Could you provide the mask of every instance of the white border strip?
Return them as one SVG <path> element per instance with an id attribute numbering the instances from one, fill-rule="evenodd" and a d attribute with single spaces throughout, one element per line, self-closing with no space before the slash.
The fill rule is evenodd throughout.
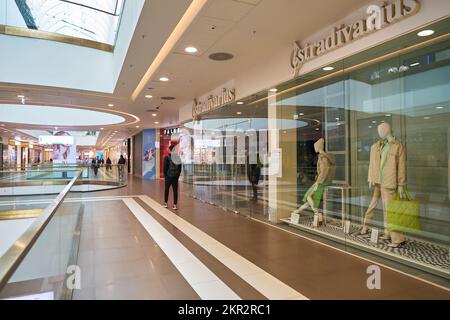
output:
<path id="1" fill-rule="evenodd" d="M 202 299 L 207 300 L 240 300 L 240 297 L 233 291 L 219 278 L 185 247 L 168 231 L 162 226 L 146 211 L 133 199 L 127 199 L 122 200 L 172 262 L 186 280 Z"/>
<path id="2" fill-rule="evenodd" d="M 210 236 L 185 220 L 166 209 L 148 196 L 139 196 L 140 199 L 173 225 L 181 231 L 236 274 L 262 294 L 269 299 L 274 300 L 285 300 L 290 299 L 309 300 L 303 295 L 243 257 Z"/>

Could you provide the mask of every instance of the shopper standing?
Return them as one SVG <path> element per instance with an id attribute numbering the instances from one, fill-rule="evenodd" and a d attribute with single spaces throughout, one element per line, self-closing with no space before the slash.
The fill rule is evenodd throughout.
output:
<path id="1" fill-rule="evenodd" d="M 111 168 L 112 162 L 110 158 L 108 157 L 106 160 L 106 169 L 107 171 L 111 170 Z"/>
<path id="2" fill-rule="evenodd" d="M 123 180 L 124 178 L 124 169 L 126 162 L 125 157 L 124 159 L 123 155 L 120 155 L 120 157 L 118 161 L 118 166 L 119 180 Z"/>
<path id="3" fill-rule="evenodd" d="M 181 161 L 174 161 L 175 157 L 172 152 L 174 147 L 173 145 L 169 147 L 170 153 L 164 158 L 163 167 L 164 174 L 165 180 L 164 207 L 168 208 L 168 204 L 169 192 L 170 188 L 172 185 L 173 195 L 173 210 L 177 210 L 178 190 L 178 182 L 181 172 L 182 167 L 181 165 Z"/>

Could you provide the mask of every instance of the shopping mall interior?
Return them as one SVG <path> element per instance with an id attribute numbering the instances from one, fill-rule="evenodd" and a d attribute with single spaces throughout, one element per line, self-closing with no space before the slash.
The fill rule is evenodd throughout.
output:
<path id="1" fill-rule="evenodd" d="M 1 0 L 0 5 L 0 300 L 450 300 L 450 0 L 174 0 Z"/>

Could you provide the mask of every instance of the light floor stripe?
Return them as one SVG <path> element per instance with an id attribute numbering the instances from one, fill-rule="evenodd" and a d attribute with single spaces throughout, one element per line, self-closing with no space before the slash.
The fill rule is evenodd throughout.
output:
<path id="1" fill-rule="evenodd" d="M 240 297 L 223 282 L 196 257 L 162 226 L 146 211 L 133 199 L 128 198 L 123 201 L 154 240 L 172 262 L 186 280 L 201 298 L 205 300 L 240 300 Z"/>
<path id="2" fill-rule="evenodd" d="M 139 198 L 169 222 L 180 230 L 209 253 L 267 298 L 273 300 L 296 299 L 307 300 L 308 298 L 303 295 L 243 257 L 210 236 L 185 220 L 165 208 L 148 196 L 139 196 Z"/>

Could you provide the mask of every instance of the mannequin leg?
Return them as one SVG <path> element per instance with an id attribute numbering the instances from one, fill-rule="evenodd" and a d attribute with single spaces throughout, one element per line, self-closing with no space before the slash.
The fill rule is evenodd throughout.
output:
<path id="1" fill-rule="evenodd" d="M 312 196 L 313 195 L 311 195 L 307 197 L 307 202 L 312 209 L 314 213 L 314 215 L 317 215 L 318 217 L 318 221 L 320 226 L 323 222 L 323 216 L 321 212 L 316 208 L 314 206 L 314 200 Z"/>
<path id="2" fill-rule="evenodd" d="M 367 232 L 368 226 L 370 223 L 373 217 L 376 208 L 378 203 L 381 196 L 381 193 L 379 185 L 376 185 L 373 192 L 372 199 L 366 212 L 365 215 L 362 229 L 360 233 L 362 234 L 366 234 Z"/>
<path id="3" fill-rule="evenodd" d="M 385 228 L 385 234 L 390 236 L 392 244 L 394 245 L 398 245 L 404 242 L 405 240 L 404 233 L 395 231 L 389 232 L 387 229 L 387 205 L 388 201 L 394 199 L 396 195 L 396 190 L 394 189 L 390 189 L 382 188 L 381 191 L 381 195 L 383 203 L 384 222 Z"/>
<path id="4" fill-rule="evenodd" d="M 295 209 L 293 213 L 299 214 L 305 210 L 310 206 L 308 202 L 305 202 L 304 204 L 297 209 L 296 210 Z"/>

